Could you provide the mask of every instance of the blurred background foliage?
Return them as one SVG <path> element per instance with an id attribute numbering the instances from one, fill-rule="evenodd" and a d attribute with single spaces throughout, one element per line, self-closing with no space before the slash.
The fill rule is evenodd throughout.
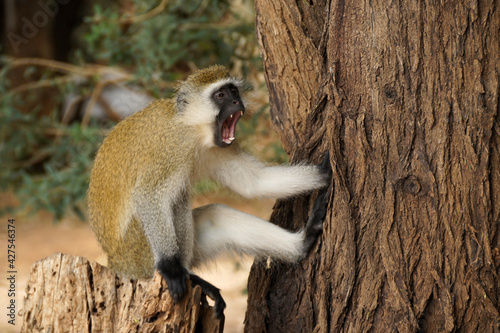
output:
<path id="1" fill-rule="evenodd" d="M 245 77 L 254 88 L 246 95 L 253 111 L 239 122 L 238 136 L 244 147 L 268 161 L 281 163 L 288 159 L 271 128 L 260 55 L 254 29 L 253 1 L 239 0 L 191 0 L 149 1 L 136 0 L 74 1 L 67 4 L 59 4 L 54 0 L 51 8 L 36 7 L 39 2 L 33 1 L 34 7 L 18 9 L 15 21 L 9 19 L 13 14 L 5 8 L 0 13 L 8 21 L 1 32 L 6 37 L 2 40 L 0 62 L 0 190 L 13 192 L 20 205 L 3 207 L 3 213 L 18 211 L 31 212 L 47 209 L 57 220 L 70 210 L 85 218 L 85 197 L 92 162 L 99 144 L 115 123 L 128 114 L 121 106 L 134 109 L 133 103 L 125 101 L 125 97 L 136 96 L 143 103 L 149 99 L 171 97 L 176 83 L 194 70 L 216 63 L 226 65 L 234 75 Z M 215 190 L 218 186 L 210 182 L 202 182 L 196 186 L 195 193 L 202 193 Z M 48 19 L 45 25 L 39 18 L 43 12 Z M 95 111 L 100 106 L 101 114 Z"/>

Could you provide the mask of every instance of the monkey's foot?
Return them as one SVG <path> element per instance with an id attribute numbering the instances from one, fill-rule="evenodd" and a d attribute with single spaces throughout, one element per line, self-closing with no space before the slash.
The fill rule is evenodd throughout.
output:
<path id="1" fill-rule="evenodd" d="M 185 294 L 187 290 L 186 281 L 188 274 L 187 270 L 182 266 L 179 259 L 174 257 L 172 258 L 164 258 L 158 263 L 157 268 L 167 283 L 171 297 L 173 298 L 175 304 L 179 303 L 179 302 Z"/>
<path id="2" fill-rule="evenodd" d="M 208 282 L 194 274 L 190 274 L 190 278 L 193 285 L 197 285 L 200 286 L 204 294 L 210 297 L 215 302 L 214 309 L 215 313 L 215 317 L 220 320 L 224 320 L 224 308 L 227 306 L 221 295 L 220 290 Z M 206 303 L 206 298 L 205 301 Z"/>

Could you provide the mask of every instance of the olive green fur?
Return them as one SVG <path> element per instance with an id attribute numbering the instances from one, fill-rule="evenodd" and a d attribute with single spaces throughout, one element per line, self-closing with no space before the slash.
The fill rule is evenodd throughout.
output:
<path id="1" fill-rule="evenodd" d="M 182 83 L 181 87 L 186 87 L 201 88 L 224 79 L 230 78 L 229 73 L 226 68 L 220 65 L 216 65 L 199 70 L 194 74 L 188 77 L 187 80 Z"/>
<path id="2" fill-rule="evenodd" d="M 190 215 L 189 194 L 190 182 L 193 175 L 194 164 L 201 149 L 211 149 L 206 143 L 213 140 L 213 121 L 209 103 L 203 104 L 201 96 L 203 89 L 214 83 L 232 78 L 224 67 L 216 65 L 196 72 L 183 81 L 174 98 L 154 101 L 141 111 L 120 121 L 105 139 L 98 151 L 91 174 L 88 195 L 90 225 L 103 249 L 108 256 L 108 266 L 116 272 L 131 278 L 147 278 L 153 276 L 155 268 L 154 249 L 167 250 L 178 253 L 183 264 L 188 268 L 192 259 L 193 235 L 192 224 L 175 222 L 175 230 L 166 220 L 165 212 L 160 210 L 169 204 L 172 209 L 172 218 L 178 220 Z M 157 239 L 155 244 L 150 244 L 146 234 L 151 235 L 150 230 L 154 230 L 153 235 L 173 235 L 172 245 L 166 240 L 162 243 Z M 145 213 L 150 222 L 145 224 L 141 219 Z M 202 106 L 196 106 L 201 102 Z"/>
<path id="3" fill-rule="evenodd" d="M 88 194 L 90 224 L 104 250 L 108 255 L 108 265 L 116 271 L 131 277 L 150 277 L 154 272 L 154 263 L 150 245 L 144 233 L 142 226 L 134 215 L 134 197 L 146 197 L 166 180 L 174 174 L 189 176 L 195 151 L 195 145 L 193 137 L 189 135 L 190 129 L 180 121 L 173 100 L 157 100 L 143 110 L 123 120 L 115 127 L 104 141 L 97 154 L 91 174 L 91 179 Z"/>

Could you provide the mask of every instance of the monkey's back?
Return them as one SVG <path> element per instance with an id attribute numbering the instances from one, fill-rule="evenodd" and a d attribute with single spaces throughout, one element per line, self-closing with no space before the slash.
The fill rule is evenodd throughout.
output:
<path id="1" fill-rule="evenodd" d="M 149 277 L 154 273 L 153 255 L 141 225 L 134 214 L 136 202 L 134 196 L 143 194 L 136 191 L 150 191 L 172 177 L 181 178 L 175 181 L 186 181 L 191 171 L 194 151 L 194 141 L 189 137 L 190 129 L 178 120 L 174 100 L 159 100 L 152 103 L 143 110 L 125 119 L 116 125 L 103 142 L 98 151 L 91 174 L 88 195 L 90 224 L 103 249 L 108 255 L 108 265 L 117 272 L 122 273 L 130 277 Z"/>

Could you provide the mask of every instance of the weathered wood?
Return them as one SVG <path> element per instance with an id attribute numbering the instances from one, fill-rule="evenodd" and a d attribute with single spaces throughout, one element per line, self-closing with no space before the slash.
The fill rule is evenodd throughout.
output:
<path id="1" fill-rule="evenodd" d="M 109 269 L 84 258 L 60 254 L 55 254 L 32 265 L 22 312 L 22 332 L 222 332 L 223 324 L 213 317 L 213 308 L 201 306 L 202 293 L 200 287 L 188 288 L 188 293 L 179 304 L 175 305 L 169 294 L 167 285 L 158 273 L 151 280 L 130 280 L 117 275 Z"/>
<path id="2" fill-rule="evenodd" d="M 320 153 L 328 149 L 332 158 L 334 191 L 322 239 L 309 259 L 296 266 L 254 264 L 250 275 L 246 330 L 250 332 L 417 332 L 500 332 L 500 95 L 500 6 L 493 0 L 469 1 L 306 1 L 256 0 L 257 30 L 262 49 L 273 119 L 284 146 L 294 161 L 319 160 Z M 279 202 L 271 219 L 278 224 L 298 228 L 304 225 L 310 204 L 303 198 Z"/>

